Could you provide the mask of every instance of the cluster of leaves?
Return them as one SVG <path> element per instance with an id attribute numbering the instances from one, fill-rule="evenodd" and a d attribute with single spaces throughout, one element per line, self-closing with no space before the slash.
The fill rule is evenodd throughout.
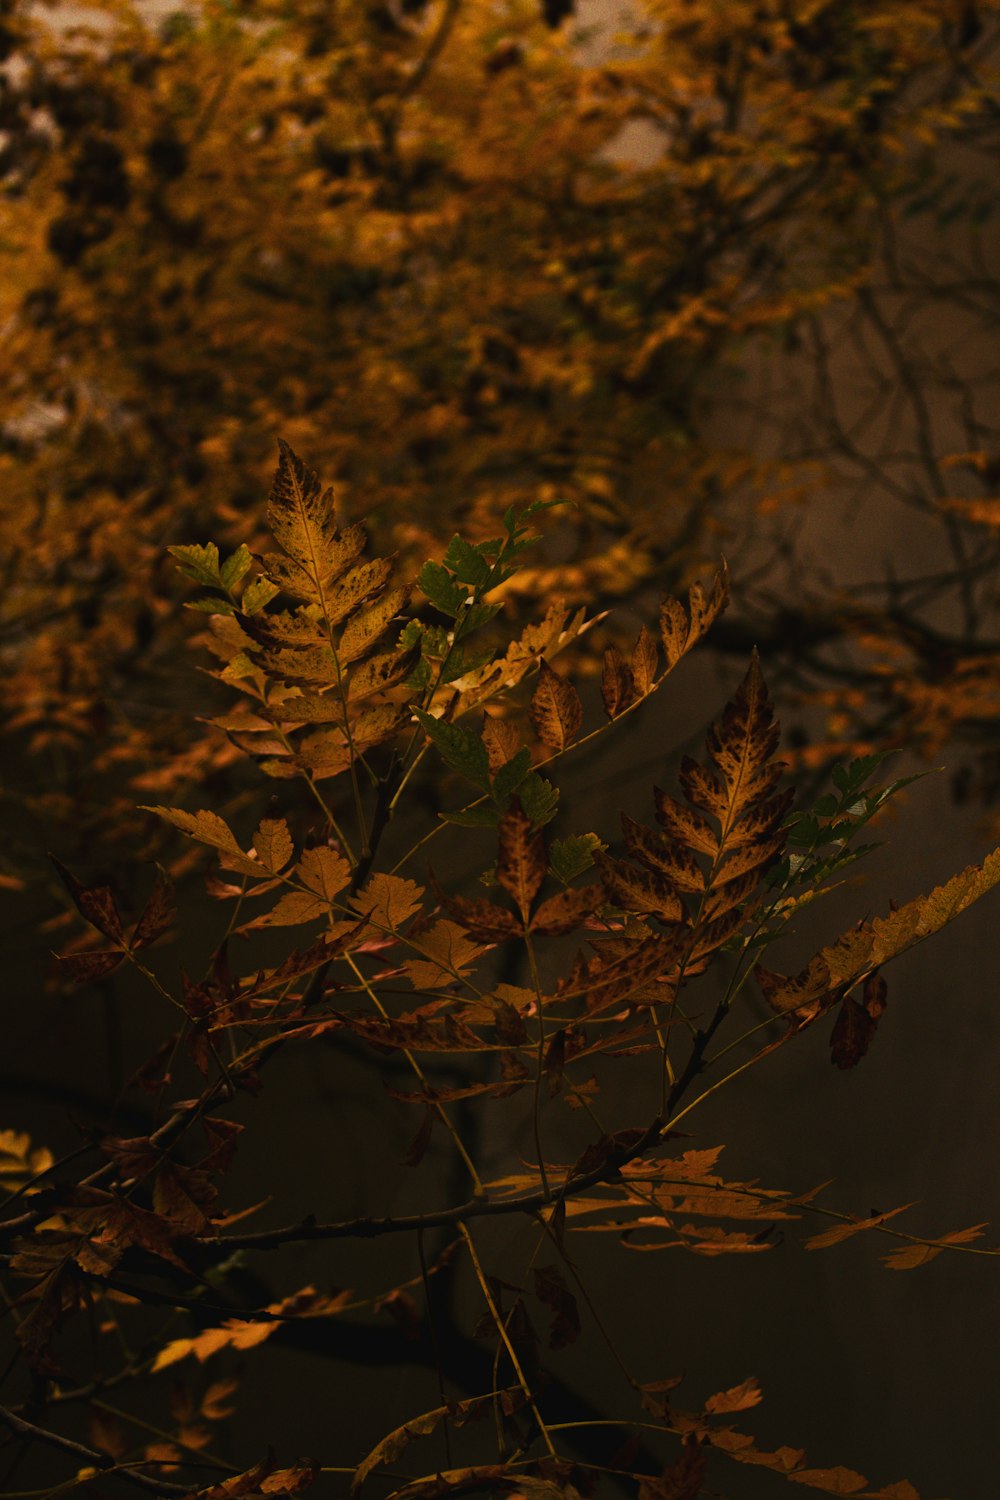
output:
<path id="1" fill-rule="evenodd" d="M 131 0 L 105 0 L 53 25 L 45 7 L 16 0 L 4 12 L 3 134 L 2 421 L 4 702 L 19 745 L 45 756 L 27 765 L 19 805 L 78 828 L 82 844 L 131 842 L 140 829 L 109 796 L 129 777 L 140 798 L 177 796 L 238 764 L 230 745 L 191 736 L 178 662 L 183 628 L 161 552 L 163 539 L 206 524 L 230 546 L 225 579 L 206 553 L 203 581 L 231 587 L 262 532 L 257 501 L 277 432 L 286 433 L 336 476 L 350 516 L 371 516 L 380 551 L 425 557 L 457 526 L 474 538 L 494 534 L 499 514 L 559 495 L 578 503 L 562 560 L 547 558 L 510 580 L 508 594 L 554 589 L 596 608 L 642 585 L 685 586 L 716 550 L 719 526 L 759 538 L 757 507 L 803 498 L 801 465 L 708 436 L 706 412 L 733 413 L 736 392 L 719 381 L 750 346 L 803 342 L 827 310 L 859 307 L 878 276 L 881 226 L 913 223 L 923 239 L 947 211 L 977 229 L 989 192 L 956 204 L 943 153 L 996 147 L 990 64 L 994 1 L 889 0 L 790 6 L 783 0 L 641 0 L 616 38 L 580 36 L 570 6 L 529 0 L 365 0 L 323 8 L 307 0 L 205 0 L 169 15 Z M 920 586 L 899 579 L 863 604 L 818 585 L 793 618 L 805 575 L 796 554 L 787 593 L 760 598 L 752 633 L 731 621 L 716 643 L 745 654 L 752 639 L 770 642 L 828 696 L 831 742 L 881 744 L 892 729 L 941 742 L 960 725 L 995 733 L 998 666 L 974 617 L 961 637 L 942 636 Z M 933 460 L 927 477 L 885 480 L 931 519 L 952 551 L 965 604 L 988 580 L 997 537 L 981 520 L 996 481 L 988 427 L 975 418 L 962 453 L 920 428 Z M 922 306 L 964 300 L 981 329 L 990 297 L 978 268 L 972 285 L 915 288 Z M 865 447 L 849 456 L 869 484 L 889 463 Z M 922 389 L 909 354 L 893 390 Z M 949 364 L 949 378 L 971 399 L 976 377 Z M 803 447 L 842 458 L 828 431 Z"/>
<path id="2" fill-rule="evenodd" d="M 507 511 L 503 537 L 474 545 L 454 538 L 442 562 L 424 565 L 415 584 L 445 623 L 411 616 L 411 585 L 392 585 L 392 559 L 363 559 L 364 528 L 338 524 L 331 494 L 285 445 L 266 507 L 275 546 L 258 564 L 202 546 L 172 549 L 186 575 L 202 585 L 221 677 L 243 704 L 219 726 L 272 777 L 301 779 L 317 809 L 310 824 L 269 813 L 246 844 L 215 810 L 154 809 L 219 863 L 207 886 L 234 911 L 203 976 L 172 991 L 145 960 L 173 916 L 162 872 L 130 938 L 110 890 L 61 873 L 80 915 L 111 948 L 71 953 L 65 962 L 84 981 L 126 962 L 179 1017 L 179 1027 L 146 1074 L 166 1111 L 144 1135 L 90 1137 L 70 1159 L 93 1154 L 92 1168 L 68 1170 L 9 1131 L 0 1142 L 11 1163 L 1 1228 L 13 1315 L 27 1396 L 0 1414 L 11 1433 L 62 1452 L 92 1494 L 111 1475 L 153 1494 L 217 1500 L 300 1492 L 326 1471 L 351 1475 L 352 1494 L 381 1477 L 395 1500 L 505 1491 L 554 1500 L 592 1494 L 606 1468 L 585 1444 L 590 1421 L 554 1421 L 549 1411 L 547 1356 L 527 1308 L 542 1309 L 550 1352 L 573 1344 L 599 1312 L 572 1253 L 576 1235 L 599 1232 L 624 1251 L 677 1249 L 707 1257 L 768 1252 L 779 1225 L 818 1213 L 837 1222 L 805 1243 L 816 1250 L 868 1231 L 899 1240 L 886 1264 L 908 1270 L 946 1253 L 1000 1254 L 971 1246 L 983 1225 L 925 1237 L 898 1229 L 900 1208 L 859 1217 L 819 1203 L 820 1189 L 797 1193 L 718 1175 L 719 1148 L 683 1149 L 679 1124 L 730 1077 L 758 1065 L 836 1009 L 831 1049 L 840 1068 L 860 1062 L 886 1001 L 881 968 L 1000 883 L 1000 849 L 925 896 L 852 928 L 789 977 L 760 960 L 846 865 L 854 835 L 904 782 L 870 788 L 878 757 L 849 764 L 811 813 L 790 813 L 772 708 L 757 656 L 706 740 L 706 758 L 683 760 L 676 794 L 654 787 L 655 828 L 623 815 L 620 854 L 589 830 L 548 839 L 560 803 L 546 769 L 638 710 L 717 621 L 728 603 L 728 575 L 661 602 L 658 632 L 642 628 L 628 655 L 609 645 L 600 668 L 603 720 L 590 730 L 577 688 L 551 663 L 591 623 L 557 603 L 512 641 L 467 643 L 497 617 L 490 592 L 507 581 L 533 538 L 524 512 Z M 425 1338 L 439 1283 L 459 1259 L 471 1270 L 494 1359 L 486 1387 L 441 1403 L 390 1432 L 369 1453 L 230 1466 L 210 1452 L 211 1430 L 235 1400 L 235 1381 L 218 1367 L 311 1325 L 335 1324 L 361 1309 L 388 1311 L 406 1338 Z M 466 1198 L 416 1213 L 325 1220 L 308 1204 L 294 1223 L 232 1228 L 267 1204 L 226 1208 L 219 1194 L 243 1128 L 230 1109 L 265 1086 L 272 1058 L 321 1039 L 400 1061 L 412 1084 L 389 1092 L 420 1120 L 406 1163 L 425 1172 L 431 1132 L 468 1183 Z M 765 1448 L 730 1420 L 761 1399 L 755 1380 L 718 1393 L 694 1411 L 676 1405 L 677 1379 L 656 1369 L 627 1373 L 634 1409 L 605 1424 L 651 1438 L 653 1457 L 627 1446 L 613 1470 L 641 1500 L 697 1500 L 721 1461 L 753 1465 L 826 1494 L 916 1500 L 908 1482 L 875 1489 L 854 1469 L 810 1467 L 800 1448 Z M 239 1300 L 239 1268 L 287 1245 L 415 1236 L 420 1273 L 386 1289 L 287 1287 L 250 1305 Z M 392 811 L 424 760 L 437 754 L 480 794 L 386 867 Z M 426 886 L 397 872 L 426 843 L 456 821 L 495 844 L 494 899 L 457 892 L 431 869 Z M 464 1123 L 478 1101 L 530 1124 L 534 1159 L 486 1182 Z M 533 1227 L 535 1248 L 512 1280 L 486 1267 L 488 1222 L 517 1216 Z M 229 937 L 308 926 L 309 943 L 233 973 Z M 213 1381 L 201 1395 L 182 1387 L 149 1445 L 148 1399 L 161 1394 L 160 1370 L 213 1364 Z M 99 1350 L 96 1378 L 76 1379 L 73 1329 L 90 1315 L 125 1351 Z M 629 1071 L 631 1107 L 640 1118 L 611 1119 L 602 1088 L 608 1069 Z M 399 1479 L 402 1455 L 438 1431 L 446 1452 Z M 64 1434 L 58 1414 L 77 1404 L 90 1412 L 88 1444 Z M 766 1024 L 746 1014 L 751 981 L 772 1009 Z M 433 1265 L 425 1261 L 424 1236 L 440 1230 L 448 1239 Z M 451 1441 L 468 1443 L 469 1462 L 453 1463 Z M 198 1467 L 207 1458 L 220 1472 L 206 1485 Z M 123 1391 L 109 1425 L 108 1385 Z M 497 953 L 517 956 L 499 979 Z M 174 1096 L 182 1070 L 192 1090 Z"/>

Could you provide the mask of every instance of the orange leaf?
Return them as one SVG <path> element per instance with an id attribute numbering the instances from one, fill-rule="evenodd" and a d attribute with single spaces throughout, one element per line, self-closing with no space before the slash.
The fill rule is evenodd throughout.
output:
<path id="1" fill-rule="evenodd" d="M 582 703 L 574 686 L 550 667 L 544 657 L 539 664 L 539 675 L 530 703 L 529 713 L 539 738 L 546 747 L 560 751 L 566 747 L 579 731 L 583 717 Z"/>
<path id="2" fill-rule="evenodd" d="M 860 1232 L 876 1228 L 913 1206 L 912 1201 L 883 1214 L 876 1214 L 864 1219 L 841 1224 L 832 1229 L 811 1237 L 805 1243 L 805 1249 L 812 1250 L 825 1248 L 841 1242 Z"/>
<path id="3" fill-rule="evenodd" d="M 705 1411 L 715 1414 L 729 1413 L 744 1410 L 759 1404 L 762 1398 L 762 1393 L 756 1378 L 750 1377 L 737 1386 L 730 1388 L 711 1397 L 705 1402 Z"/>
<path id="4" fill-rule="evenodd" d="M 501 818 L 498 830 L 499 842 L 496 872 L 498 882 L 514 897 L 523 920 L 527 924 L 531 905 L 545 876 L 547 864 L 544 840 L 522 809 L 519 799 L 513 795 L 508 809 Z"/>
<path id="5" fill-rule="evenodd" d="M 617 646 L 612 645 L 604 651 L 601 685 L 602 698 L 608 717 L 612 720 L 622 713 L 636 699 L 637 693 L 631 669 Z"/>

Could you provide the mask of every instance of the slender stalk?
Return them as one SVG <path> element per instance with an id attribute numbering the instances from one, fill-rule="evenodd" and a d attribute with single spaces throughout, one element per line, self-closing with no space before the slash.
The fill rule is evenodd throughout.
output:
<path id="1" fill-rule="evenodd" d="M 539 1174 L 542 1187 L 543 1201 L 548 1202 L 551 1195 L 542 1146 L 540 1122 L 541 1106 L 541 1092 L 544 1075 L 544 1063 L 546 1039 L 541 985 L 536 956 L 530 933 L 526 928 L 524 935 L 526 949 L 536 996 L 538 1031 L 533 1097 L 533 1131 L 538 1161 Z"/>
<path id="2" fill-rule="evenodd" d="M 460 1232 L 467 1246 L 479 1284 L 500 1338 L 509 1356 L 518 1381 L 525 1396 L 526 1402 L 535 1419 L 546 1447 L 553 1458 L 558 1456 L 548 1430 L 539 1412 L 516 1351 L 507 1331 L 506 1324 L 497 1307 L 467 1226 L 463 1223 L 460 1227 Z"/>

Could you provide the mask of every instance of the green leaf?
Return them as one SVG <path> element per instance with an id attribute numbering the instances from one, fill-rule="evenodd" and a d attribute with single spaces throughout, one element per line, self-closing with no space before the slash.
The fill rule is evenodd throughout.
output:
<path id="1" fill-rule="evenodd" d="M 843 793 L 850 793 L 860 788 L 883 762 L 891 752 L 883 751 L 856 758 L 845 766 L 839 765 L 834 767 L 831 776 L 834 786 Z"/>
<path id="2" fill-rule="evenodd" d="M 217 595 L 203 596 L 197 599 L 186 602 L 185 608 L 212 615 L 232 615 L 237 612 L 235 606 L 229 601 Z"/>
<path id="3" fill-rule="evenodd" d="M 430 663 L 422 658 L 416 665 L 405 681 L 405 686 L 414 692 L 421 692 L 429 686 L 432 676 L 432 669 Z"/>
<path id="4" fill-rule="evenodd" d="M 486 559 L 478 548 L 465 541 L 457 534 L 453 536 L 443 559 L 443 566 L 451 571 L 460 582 L 471 585 L 475 588 L 481 587 L 489 577 L 490 567 Z"/>
<path id="5" fill-rule="evenodd" d="M 280 590 L 278 586 L 265 577 L 260 577 L 252 581 L 244 590 L 241 601 L 241 611 L 247 615 L 253 615 L 257 613 L 276 597 Z"/>
<path id="6" fill-rule="evenodd" d="M 787 842 L 792 846 L 809 848 L 819 841 L 820 835 L 820 825 L 815 817 L 804 814 L 795 814 L 785 825 L 790 828 Z"/>
<path id="7" fill-rule="evenodd" d="M 524 524 L 533 514 L 567 503 L 563 498 L 545 501 L 534 501 L 518 513 L 512 505 L 504 512 L 503 523 L 512 540 L 516 540 L 526 529 Z M 537 538 L 532 537 L 527 544 L 522 542 L 521 546 L 528 545 Z"/>
<path id="8" fill-rule="evenodd" d="M 218 549 L 215 543 L 210 543 L 205 546 L 195 544 L 170 546 L 166 549 L 177 561 L 181 572 L 187 577 L 197 583 L 211 587 L 223 587 L 220 570 Z"/>
<path id="9" fill-rule="evenodd" d="M 531 751 L 526 747 L 522 747 L 507 763 L 498 770 L 493 780 L 493 796 L 495 801 L 501 808 L 505 807 L 508 799 L 514 790 L 518 788 L 529 773 L 531 761 Z"/>
<path id="10" fill-rule="evenodd" d="M 466 673 L 472 671 L 488 662 L 494 656 L 494 648 L 490 647 L 470 652 L 460 646 L 453 650 L 439 679 L 442 685 L 452 682 Z"/>
<path id="11" fill-rule="evenodd" d="M 408 650 L 421 641 L 426 627 L 419 620 L 410 620 L 402 630 L 397 641 L 397 649 Z"/>
<path id="12" fill-rule="evenodd" d="M 425 562 L 417 575 L 417 585 L 435 607 L 448 616 L 456 619 L 468 596 L 466 590 L 458 585 L 445 567 L 435 562 Z"/>
<path id="13" fill-rule="evenodd" d="M 485 791 L 490 791 L 490 768 L 486 747 L 479 736 L 459 726 L 443 722 L 422 710 L 414 709 L 415 715 L 447 764 Z"/>
<path id="14" fill-rule="evenodd" d="M 473 604 L 463 613 L 459 622 L 460 631 L 463 636 L 467 635 L 480 628 L 494 618 L 503 606 L 499 603 L 478 602 Z"/>
<path id="15" fill-rule="evenodd" d="M 531 772 L 519 785 L 518 794 L 524 811 L 536 827 L 540 827 L 549 822 L 555 815 L 558 806 L 559 790 L 535 772 Z"/>
<path id="16" fill-rule="evenodd" d="M 441 813 L 437 815 L 444 821 L 465 827 L 494 827 L 498 825 L 502 815 L 501 808 L 488 803 L 480 806 L 449 813 Z"/>
<path id="17" fill-rule="evenodd" d="M 231 590 L 240 582 L 249 570 L 253 560 L 250 552 L 244 543 L 236 552 L 229 556 L 221 568 L 221 581 L 226 588 Z"/>
<path id="18" fill-rule="evenodd" d="M 549 851 L 549 866 L 553 873 L 566 885 L 594 864 L 594 854 L 596 850 L 604 850 L 608 847 L 594 832 L 553 841 Z"/>

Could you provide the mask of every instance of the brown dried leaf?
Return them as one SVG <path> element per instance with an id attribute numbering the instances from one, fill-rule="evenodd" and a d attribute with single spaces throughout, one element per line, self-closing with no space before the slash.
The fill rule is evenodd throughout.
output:
<path id="1" fill-rule="evenodd" d="M 620 816 L 627 849 L 634 860 L 663 875 L 678 892 L 700 894 L 705 888 L 705 875 L 689 848 L 677 838 L 640 824 L 623 812 Z"/>
<path id="2" fill-rule="evenodd" d="M 986 1225 L 981 1223 L 962 1230 L 954 1231 L 939 1237 L 935 1240 L 903 1247 L 893 1251 L 883 1257 L 883 1264 L 892 1269 L 901 1270 L 912 1269 L 928 1263 L 951 1245 L 964 1244 L 981 1237 Z"/>
<path id="3" fill-rule="evenodd" d="M 659 1478 L 643 1477 L 640 1482 L 638 1492 L 639 1500 L 697 1500 L 701 1492 L 706 1470 L 706 1460 L 704 1452 L 695 1434 L 689 1434 L 685 1437 L 682 1453 L 675 1463 L 664 1469 Z"/>
<path id="4" fill-rule="evenodd" d="M 561 751 L 570 743 L 580 729 L 583 718 L 583 708 L 578 694 L 573 684 L 555 672 L 543 658 L 539 664 L 539 675 L 530 703 L 529 713 L 540 741 L 548 748 Z"/>
<path id="5" fill-rule="evenodd" d="M 939 930 L 1000 883 L 1000 848 L 995 849 L 980 865 L 971 865 L 943 885 L 897 908 L 884 918 L 858 925 L 820 952 L 797 978 L 754 971 L 769 1001 L 777 1011 L 797 1009 L 808 1000 L 821 998 L 824 982 L 827 992 L 851 989 L 885 963 Z"/>
<path id="6" fill-rule="evenodd" d="M 676 890 L 667 878 L 653 870 L 637 868 L 596 849 L 594 857 L 608 901 L 625 911 L 651 913 L 667 924 L 684 920 L 684 909 Z"/>
<path id="7" fill-rule="evenodd" d="M 536 1267 L 533 1274 L 535 1294 L 554 1314 L 548 1341 L 549 1349 L 556 1350 L 569 1346 L 580 1336 L 581 1328 L 578 1306 L 575 1297 L 570 1293 L 563 1276 L 556 1265 L 544 1267 Z"/>
<path id="8" fill-rule="evenodd" d="M 689 850 L 705 854 L 715 859 L 719 851 L 719 839 L 711 826 L 699 813 L 679 802 L 667 793 L 654 786 L 654 798 L 657 819 L 672 839 Z"/>
<path id="9" fill-rule="evenodd" d="M 219 861 L 222 868 L 260 877 L 268 872 L 260 861 L 252 858 L 243 852 L 228 825 L 220 816 L 208 810 L 191 813 L 161 806 L 148 806 L 141 809 L 155 813 L 192 838 L 219 851 Z"/>
<path id="10" fill-rule="evenodd" d="M 111 941 L 125 947 L 125 940 L 121 920 L 110 888 L 106 886 L 85 887 L 54 855 L 50 857 L 79 912 L 87 922 Z"/>
<path id="11" fill-rule="evenodd" d="M 805 1249 L 810 1250 L 825 1248 L 844 1241 L 858 1233 L 878 1227 L 914 1205 L 910 1202 L 885 1213 L 872 1215 L 867 1218 L 840 1224 L 829 1230 L 811 1237 L 805 1241 Z"/>
<path id="12" fill-rule="evenodd" d="M 409 675 L 420 658 L 420 645 L 408 650 L 377 654 L 354 666 L 348 675 L 347 690 L 351 706 L 375 693 L 394 687 Z"/>
<path id="13" fill-rule="evenodd" d="M 445 919 L 440 919 L 428 930 L 408 940 L 424 957 L 420 959 L 410 959 L 404 967 L 415 988 L 419 990 L 433 989 L 456 983 L 486 950 L 478 943 L 470 939 L 475 936 L 456 923 Z"/>
<path id="14" fill-rule="evenodd" d="M 840 1070 L 850 1069 L 857 1065 L 867 1052 L 878 1023 L 865 1007 L 848 995 L 843 998 L 831 1036 L 830 1044 L 832 1061 Z"/>
<path id="15" fill-rule="evenodd" d="M 406 606 L 412 590 L 409 584 L 393 588 L 374 604 L 352 616 L 342 630 L 338 644 L 338 655 L 342 665 L 351 663 L 366 655 L 389 628 L 392 623 Z"/>
<path id="16" fill-rule="evenodd" d="M 630 667 L 636 690 L 640 696 L 647 696 L 655 680 L 659 652 L 655 639 L 644 623 L 630 657 Z"/>
<path id="17" fill-rule="evenodd" d="M 326 618 L 331 626 L 335 626 L 373 597 L 383 588 L 392 572 L 393 564 L 390 558 L 377 558 L 362 563 L 354 567 L 340 579 L 332 593 L 326 596 Z"/>
<path id="18" fill-rule="evenodd" d="M 516 755 L 520 745 L 520 737 L 513 722 L 498 715 L 485 712 L 482 730 L 482 738 L 487 750 L 490 770 L 493 776 Z"/>
<path id="19" fill-rule="evenodd" d="M 459 1426 L 490 1409 L 495 1398 L 491 1395 L 470 1398 L 431 1410 L 411 1419 L 385 1436 L 369 1453 L 355 1471 L 351 1483 L 351 1496 L 356 1495 L 369 1475 L 379 1467 L 393 1463 L 405 1450 L 414 1438 L 430 1435 L 445 1418 Z M 503 1465 L 477 1470 L 440 1471 L 431 1485 L 440 1481 L 444 1492 L 453 1487 L 443 1482 L 455 1474 L 497 1477 L 503 1473 Z M 397 1496 L 402 1493 L 420 1495 L 430 1492 L 425 1481 L 418 1481 L 402 1490 L 394 1492 Z"/>
<path id="20" fill-rule="evenodd" d="M 471 937 L 483 942 L 498 942 L 522 934 L 522 928 L 512 912 L 485 899 L 469 900 L 445 893 L 431 871 L 431 882 L 438 900 Z"/>
<path id="21" fill-rule="evenodd" d="M 626 662 L 619 648 L 613 644 L 604 651 L 601 684 L 602 700 L 609 719 L 613 720 L 634 702 L 638 695 L 630 666 Z"/>
<path id="22" fill-rule="evenodd" d="M 270 874 L 277 874 L 284 869 L 292 855 L 294 846 L 285 820 L 280 818 L 274 819 L 269 818 L 262 821 L 255 834 L 252 853 L 265 867 Z"/>
<path id="23" fill-rule="evenodd" d="M 594 883 L 583 887 L 567 889 L 543 901 L 535 911 L 529 924 L 531 931 L 553 936 L 562 935 L 574 930 L 589 917 L 598 911 L 604 900 L 604 890 L 600 884 Z"/>
<path id="24" fill-rule="evenodd" d="M 672 597 L 664 599 L 660 606 L 660 627 L 668 671 L 704 636 L 727 605 L 729 597 L 729 579 L 727 566 L 724 562 L 716 574 L 709 593 L 699 581 L 689 589 L 687 606 Z"/>
<path id="25" fill-rule="evenodd" d="M 285 893 L 271 910 L 256 917 L 238 927 L 236 932 L 243 933 L 269 927 L 280 927 L 296 925 L 327 918 L 330 910 L 329 902 L 320 896 L 307 892 L 294 891 Z"/>
<path id="26" fill-rule="evenodd" d="M 153 888 L 130 940 L 132 951 L 138 951 L 154 943 L 170 926 L 176 914 L 173 886 L 164 869 L 158 864 Z"/>
<path id="27" fill-rule="evenodd" d="M 369 916 L 373 923 L 390 932 L 398 932 L 413 915 L 421 909 L 424 888 L 409 879 L 376 871 L 368 880 L 362 890 L 350 898 L 350 904 L 361 913 Z"/>
<path id="28" fill-rule="evenodd" d="M 291 1296 L 268 1305 L 266 1312 L 269 1316 L 255 1321 L 232 1318 L 219 1327 L 205 1329 L 192 1337 L 173 1340 L 157 1353 L 152 1369 L 156 1372 L 192 1355 L 200 1363 L 204 1363 L 217 1352 L 228 1347 L 245 1351 L 265 1341 L 288 1320 L 298 1318 L 316 1318 L 336 1316 L 350 1303 L 352 1294 L 345 1290 L 329 1296 L 318 1294 L 313 1286 L 307 1286 Z"/>
<path id="29" fill-rule="evenodd" d="M 807 1485 L 833 1495 L 853 1495 L 866 1486 L 868 1482 L 866 1476 L 841 1466 L 823 1470 L 815 1469 L 796 1470 L 788 1474 L 789 1481 Z"/>
<path id="30" fill-rule="evenodd" d="M 544 840 L 523 810 L 516 795 L 511 797 L 509 808 L 501 817 L 498 830 L 498 856 L 496 872 L 498 882 L 514 898 L 525 924 L 527 924 L 531 906 L 545 876 L 547 861 Z"/>
<path id="31" fill-rule="evenodd" d="M 914 1244 L 893 1251 L 882 1257 L 883 1264 L 889 1268 L 899 1270 L 913 1269 L 929 1263 L 942 1253 L 943 1246 L 930 1244 Z"/>
<path id="32" fill-rule="evenodd" d="M 351 866 L 343 856 L 328 846 L 323 845 L 304 851 L 295 874 L 309 890 L 313 891 L 329 904 L 350 881 Z"/>
<path id="33" fill-rule="evenodd" d="M 266 1495 L 292 1496 L 311 1486 L 319 1477 L 321 1471 L 319 1465 L 311 1459 L 304 1459 L 290 1467 L 273 1471 L 260 1484 L 260 1493 Z"/>
<path id="34" fill-rule="evenodd" d="M 336 522 L 331 490 L 322 491 L 316 474 L 308 469 L 288 445 L 279 439 L 279 462 L 267 501 L 266 519 L 272 534 L 287 556 L 287 562 L 271 554 L 264 560 L 268 573 L 280 586 L 299 596 L 323 604 L 325 589 L 351 565 L 363 550 L 366 538 L 364 526 L 353 525 L 340 534 Z"/>
<path id="35" fill-rule="evenodd" d="M 748 1409 L 760 1403 L 763 1394 L 755 1377 L 749 1377 L 738 1385 L 706 1399 L 704 1410 L 715 1415 L 737 1412 Z"/>
<path id="36" fill-rule="evenodd" d="M 92 983 L 104 978 L 116 970 L 124 961 L 124 951 L 97 950 L 70 954 L 55 954 L 58 961 L 66 966 L 74 979 L 81 983 Z"/>

